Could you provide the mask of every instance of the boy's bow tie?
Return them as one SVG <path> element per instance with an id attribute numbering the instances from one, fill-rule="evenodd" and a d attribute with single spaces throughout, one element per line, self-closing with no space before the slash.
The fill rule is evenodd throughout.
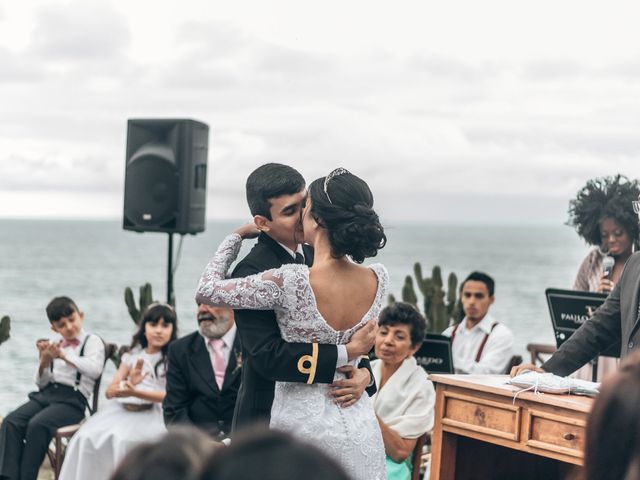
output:
<path id="1" fill-rule="evenodd" d="M 67 339 L 61 341 L 60 346 L 61 348 L 72 347 L 77 347 L 80 343 L 80 341 L 76 338 L 72 338 L 74 339 L 66 340 Z"/>

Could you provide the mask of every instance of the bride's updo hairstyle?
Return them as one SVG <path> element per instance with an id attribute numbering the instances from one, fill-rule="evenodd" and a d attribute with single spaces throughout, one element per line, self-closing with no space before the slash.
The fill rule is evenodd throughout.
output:
<path id="1" fill-rule="evenodd" d="M 373 196 L 366 182 L 342 168 L 337 168 L 327 176 L 313 181 L 309 187 L 309 193 L 311 200 L 311 215 L 320 226 L 327 229 L 332 255 L 336 258 L 346 255 L 350 256 L 355 262 L 362 263 L 365 258 L 376 256 L 379 249 L 384 247 L 386 243 L 386 237 L 378 216 L 373 209 Z"/>

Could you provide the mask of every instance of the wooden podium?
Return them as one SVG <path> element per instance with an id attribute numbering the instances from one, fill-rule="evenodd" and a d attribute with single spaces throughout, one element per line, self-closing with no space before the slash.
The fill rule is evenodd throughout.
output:
<path id="1" fill-rule="evenodd" d="M 499 479 L 514 478 L 524 480 L 564 478 L 570 471 L 582 465 L 587 416 L 594 400 L 585 396 L 521 393 L 514 397 L 521 388 L 505 384 L 509 377 L 504 375 L 430 375 L 436 387 L 435 424 L 432 436 L 432 450 L 430 476 L 431 480 L 446 480 Z"/>

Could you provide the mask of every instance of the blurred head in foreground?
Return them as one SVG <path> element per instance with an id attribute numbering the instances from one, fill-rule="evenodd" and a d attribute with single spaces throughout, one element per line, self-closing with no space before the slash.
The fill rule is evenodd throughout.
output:
<path id="1" fill-rule="evenodd" d="M 590 480 L 608 479 L 613 480 L 640 480 L 640 351 L 627 357 L 619 371 L 604 381 L 599 395 L 595 401 L 588 420 L 585 451 L 585 479 Z"/>
<path id="2" fill-rule="evenodd" d="M 261 429 L 251 429 L 235 436 L 229 447 L 217 449 L 205 464 L 200 480 L 278 480 L 282 479 L 293 480 L 349 480 L 348 476 L 336 462 L 314 446 L 294 438 L 286 433 Z"/>
<path id="3" fill-rule="evenodd" d="M 223 448 L 221 444 L 216 443 L 204 433 L 194 427 L 179 427 L 172 430 L 158 442 L 141 444 L 129 452 L 109 480 L 196 480 L 206 459 L 216 448 Z"/>

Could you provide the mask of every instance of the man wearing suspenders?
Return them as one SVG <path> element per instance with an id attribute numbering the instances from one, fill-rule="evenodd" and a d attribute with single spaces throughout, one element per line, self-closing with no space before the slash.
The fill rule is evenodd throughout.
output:
<path id="1" fill-rule="evenodd" d="M 458 324 L 450 327 L 444 331 L 443 335 L 451 337 L 453 362 L 456 373 L 467 374 L 503 374 L 513 354 L 513 336 L 509 328 L 495 320 L 488 312 L 495 299 L 494 295 L 495 283 L 493 279 L 485 273 L 474 271 L 463 282 L 461 288 L 461 299 L 465 315 L 464 319 Z"/>

